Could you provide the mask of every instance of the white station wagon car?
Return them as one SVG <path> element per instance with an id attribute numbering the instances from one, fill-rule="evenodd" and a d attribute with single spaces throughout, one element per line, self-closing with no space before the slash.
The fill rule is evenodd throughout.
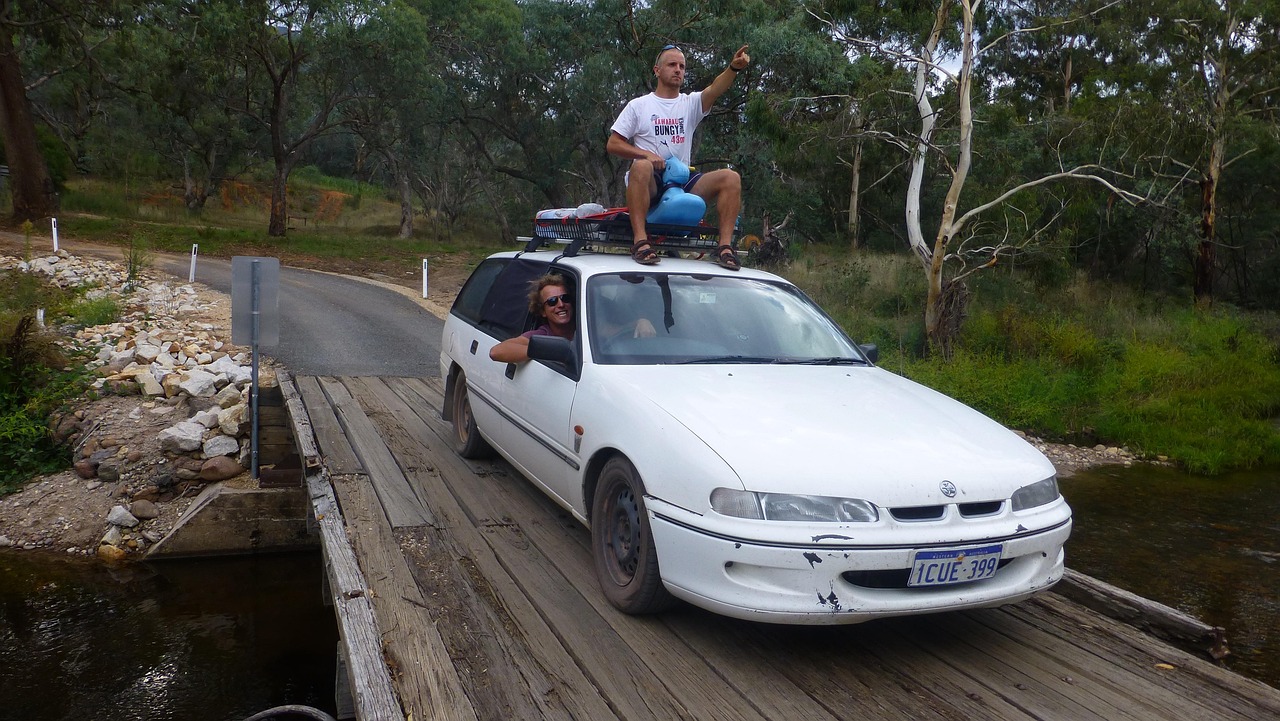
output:
<path id="1" fill-rule="evenodd" d="M 440 371 L 446 382 L 445 418 L 454 424 L 457 451 L 468 458 L 494 449 L 590 529 L 596 575 L 609 602 L 627 613 L 650 613 L 669 607 L 674 597 L 727 616 L 778 623 L 847 624 L 883 617 L 999 605 L 1022 600 L 1060 580 L 1072 518 L 1048 459 L 1012 432 L 964 404 L 875 366 L 875 346 L 860 347 L 799 289 L 777 276 L 753 270 L 727 271 L 704 261 L 665 258 L 656 266 L 640 266 L 623 254 L 538 252 L 502 252 L 482 262 L 459 293 L 444 328 Z M 562 275 L 578 321 L 574 341 L 546 335 L 531 338 L 529 363 L 505 364 L 489 359 L 490 347 L 535 326 L 526 301 L 530 282 L 551 270 Z M 637 338 L 631 330 L 639 318 L 648 319 L 657 335 Z"/>

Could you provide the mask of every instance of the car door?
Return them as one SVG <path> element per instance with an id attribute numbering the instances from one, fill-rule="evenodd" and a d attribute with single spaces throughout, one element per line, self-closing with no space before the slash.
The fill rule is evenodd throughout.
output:
<path id="1" fill-rule="evenodd" d="M 498 396 L 502 410 L 508 417 L 509 436 L 504 440 L 508 445 L 510 459 L 530 478 L 568 507 L 572 489 L 577 487 L 580 459 L 574 448 L 570 417 L 577 387 L 571 371 L 558 363 L 532 360 L 504 371 L 501 391 Z"/>
<path id="2" fill-rule="evenodd" d="M 501 375 L 495 386 L 496 411 L 503 417 L 502 441 L 506 456 L 526 475 L 567 506 L 571 489 L 576 487 L 580 461 L 574 447 L 570 416 L 577 387 L 577 370 L 558 362 L 531 360 L 521 364 L 492 364 L 501 368 Z M 557 269 L 566 280 L 566 288 L 573 298 L 575 317 L 580 308 L 581 288 L 574 275 L 565 269 Z M 577 334 L 573 342 L 580 345 L 577 356 L 581 357 L 580 343 L 581 335 Z M 531 326 L 536 322 L 531 316 L 527 324 Z"/>
<path id="3" fill-rule="evenodd" d="M 488 353 L 495 344 L 536 326 L 537 320 L 528 310 L 528 284 L 551 269 L 550 263 L 518 257 L 486 260 L 464 287 L 451 313 L 466 323 L 453 323 L 459 329 L 448 339 L 451 355 L 467 375 L 472 411 L 482 435 L 518 469 L 557 498 L 563 498 L 579 462 L 572 450 L 568 419 L 576 387 L 571 370 L 553 362 L 531 361 L 517 365 L 490 361 Z M 558 268 L 572 296 L 581 297 L 575 276 L 565 268 Z M 479 301 L 480 290 L 468 291 L 473 282 L 488 286 Z"/>

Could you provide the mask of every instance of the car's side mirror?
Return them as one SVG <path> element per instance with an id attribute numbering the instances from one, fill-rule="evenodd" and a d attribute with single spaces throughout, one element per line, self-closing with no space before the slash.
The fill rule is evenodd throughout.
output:
<path id="1" fill-rule="evenodd" d="M 871 343 L 866 344 L 859 344 L 859 347 L 863 354 L 873 363 L 877 363 L 879 358 L 878 345 Z"/>
<path id="2" fill-rule="evenodd" d="M 529 337 L 528 355 L 530 359 L 560 363 L 567 369 L 571 378 L 578 380 L 580 373 L 580 362 L 575 344 L 567 339 L 561 337 L 548 335 L 534 335 Z"/>

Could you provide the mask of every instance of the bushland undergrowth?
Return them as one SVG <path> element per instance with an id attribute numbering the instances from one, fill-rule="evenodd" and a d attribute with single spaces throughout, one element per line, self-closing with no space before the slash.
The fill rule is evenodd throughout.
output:
<path id="1" fill-rule="evenodd" d="M 13 271 L 0 271 L 0 495 L 16 490 L 30 476 L 68 466 L 71 458 L 70 450 L 55 442 L 51 426 L 59 412 L 70 401 L 84 395 L 90 387 L 83 363 L 68 355 L 54 334 L 38 325 L 36 311 L 44 308 L 46 322 L 94 325 L 115 320 L 119 308 L 110 300 L 85 300 L 76 293 L 61 290 L 35 275 Z"/>
<path id="2" fill-rule="evenodd" d="M 1252 314 L 1221 306 L 1204 312 L 1193 309 L 1190 299 L 1148 297 L 1133 290 L 1076 277 L 1056 278 L 1046 286 L 1027 273 L 996 269 L 972 277 L 970 310 L 951 362 L 923 354 L 923 274 L 911 256 L 792 245 L 790 262 L 773 269 L 804 288 L 857 340 L 880 345 L 883 366 L 968 403 L 1005 424 L 1050 439 L 1086 445 L 1123 445 L 1150 456 L 1164 456 L 1195 472 L 1210 473 L 1280 461 L 1280 431 L 1274 419 L 1280 412 L 1280 321 L 1275 314 Z M 73 183 L 63 205 L 82 214 L 60 221 L 70 235 L 125 245 L 140 236 L 155 250 L 186 252 L 197 242 L 203 255 L 261 254 L 294 259 L 402 260 L 411 270 L 425 254 L 462 254 L 473 264 L 500 246 L 496 229 L 482 224 L 464 228 L 448 243 L 394 237 L 398 206 L 368 186 L 341 186 L 304 172 L 291 181 L 291 197 L 332 206 L 333 191 L 349 196 L 339 212 L 292 230 L 284 240 L 265 237 L 266 208 L 241 189 L 242 203 L 219 204 L 198 218 L 189 217 L 176 198 L 161 201 L 162 190 L 121 199 L 119 188 L 92 180 Z M 433 235 L 423 221 L 421 238 Z"/>
<path id="3" fill-rule="evenodd" d="M 868 255 L 825 257 L 819 252 L 793 262 L 787 274 L 833 314 L 855 339 L 880 345 L 883 366 L 952 396 L 1009 425 L 1049 439 L 1085 445 L 1122 445 L 1149 456 L 1165 456 L 1193 472 L 1213 474 L 1232 469 L 1280 462 L 1280 327 L 1274 314 L 1250 314 L 1226 307 L 1196 311 L 1187 300 L 1146 298 L 1130 290 L 1078 278 L 1060 288 L 1043 288 L 1016 274 L 992 272 L 972 284 L 974 297 L 953 358 L 949 361 L 925 355 L 920 302 L 924 291 L 916 260 L 906 256 Z"/>

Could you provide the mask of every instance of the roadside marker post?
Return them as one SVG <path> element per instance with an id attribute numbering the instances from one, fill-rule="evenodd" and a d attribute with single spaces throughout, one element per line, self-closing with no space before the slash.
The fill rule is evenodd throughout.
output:
<path id="1" fill-rule="evenodd" d="M 424 258 L 422 262 L 422 298 L 425 299 L 428 297 L 428 260 Z"/>
<path id="2" fill-rule="evenodd" d="M 251 477 L 256 481 L 259 477 L 259 345 L 275 346 L 279 341 L 278 297 L 279 293 L 279 259 L 236 255 L 232 260 L 232 343 L 238 345 L 250 345 L 252 349 L 251 384 L 251 409 L 252 417 L 251 440 Z"/>
<path id="3" fill-rule="evenodd" d="M 195 281 L 196 267 L 198 251 L 198 244 L 193 244 L 191 251 L 189 277 L 189 283 Z"/>
<path id="4" fill-rule="evenodd" d="M 58 226 L 56 217 L 51 218 L 52 228 L 52 236 L 53 252 L 57 253 L 59 249 L 58 232 Z"/>

